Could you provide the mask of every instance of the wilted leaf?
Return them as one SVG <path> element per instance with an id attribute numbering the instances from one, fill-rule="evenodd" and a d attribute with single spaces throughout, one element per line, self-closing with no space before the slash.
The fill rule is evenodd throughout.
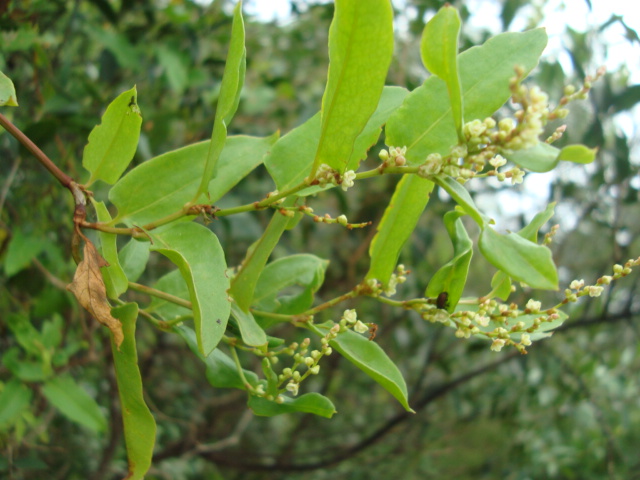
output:
<path id="1" fill-rule="evenodd" d="M 114 341 L 119 348 L 124 338 L 121 322 L 111 315 L 111 308 L 107 300 L 106 289 L 101 273 L 100 268 L 108 266 L 108 262 L 99 254 L 95 247 L 90 241 L 86 241 L 84 249 L 84 257 L 78 266 L 74 276 L 73 282 L 67 286 L 67 289 L 72 292 L 82 306 L 97 320 L 110 329 L 114 337 Z"/>

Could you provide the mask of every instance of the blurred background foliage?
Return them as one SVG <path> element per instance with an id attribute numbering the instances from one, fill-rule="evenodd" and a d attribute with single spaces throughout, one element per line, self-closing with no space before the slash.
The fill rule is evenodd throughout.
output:
<path id="1" fill-rule="evenodd" d="M 138 321 L 139 356 L 146 397 L 159 426 L 154 464 L 147 479 L 322 479 L 445 478 L 468 479 L 640 479 L 639 276 L 635 274 L 611 286 L 600 299 L 582 300 L 570 310 L 571 318 L 552 338 L 532 346 L 528 355 L 490 352 L 486 342 L 456 339 L 451 331 L 426 323 L 415 315 L 362 299 L 355 303 L 361 318 L 379 324 L 377 340 L 405 374 L 416 415 L 408 414 L 384 391 L 336 354 L 323 361 L 323 372 L 305 387 L 332 397 L 339 413 L 331 420 L 302 415 L 259 418 L 247 411 L 245 392 L 214 389 L 207 383 L 203 365 L 180 340 Z M 2 110 L 69 174 L 83 182 L 81 157 L 86 138 L 110 100 L 136 83 L 145 124 L 135 164 L 161 153 L 209 137 L 230 31 L 231 2 L 73 0 L 0 0 L 0 67 L 16 84 L 20 108 Z M 0 418 L 0 477 L 15 479 L 120 479 L 126 470 L 121 421 L 107 335 L 63 290 L 74 274 L 70 245 L 73 204 L 67 193 L 7 133 L 0 133 L 0 392 L 15 391 L 24 400 L 11 418 Z M 640 219 L 636 105 L 640 98 L 640 86 L 629 83 L 635 64 L 609 72 L 595 87 L 591 99 L 573 107 L 566 141 L 601 147 L 596 163 L 587 167 L 568 165 L 551 174 L 531 176 L 517 189 L 487 182 L 469 183 L 479 203 L 503 228 L 518 229 L 549 201 L 560 201 L 553 221 L 562 227 L 552 247 L 563 285 L 578 277 L 589 283 L 640 252 Z M 262 135 L 291 130 L 318 110 L 326 78 L 328 31 L 333 5 L 291 0 L 292 14 L 285 22 L 260 22 L 247 16 L 247 82 L 231 132 Z M 328 299 L 353 287 L 367 270 L 367 249 L 375 228 L 348 231 L 303 220 L 278 246 L 275 257 L 306 251 L 331 260 L 320 298 Z M 557 100 L 565 83 L 579 83 L 608 56 L 606 33 L 617 27 L 621 42 L 638 47 L 638 34 L 620 18 L 615 16 L 584 31 L 564 30 L 561 49 L 544 58 L 532 79 Z M 450 257 L 451 248 L 440 218 L 454 206 L 446 196 L 434 196 L 401 259 L 413 272 L 396 297 L 421 296 L 431 274 Z M 396 6 L 399 31 L 389 83 L 415 88 L 426 78 L 417 47 L 424 22 L 445 2 L 437 0 L 408 0 Z M 310 202 L 317 212 L 345 213 L 352 222 L 379 221 L 397 178 L 371 180 L 347 194 L 336 188 Z M 109 427 L 100 433 L 55 408 L 40 381 L 52 375 L 68 377 L 98 403 Z M 225 248 L 229 265 L 236 265 L 268 221 L 268 214 L 244 214 L 218 220 L 212 226 Z M 492 0 L 501 30 L 545 25 L 542 1 L 535 7 L 521 0 Z M 274 188 L 265 170 L 260 168 L 221 201 L 227 206 L 256 200 Z M 477 257 L 472 266 L 468 294 L 486 294 L 492 270 Z M 498 30 L 464 27 L 462 48 L 481 42 Z M 164 264 L 153 256 L 141 282 L 151 284 L 164 272 Z M 478 2 L 453 1 L 464 20 L 471 20 Z M 300 333 L 280 326 L 272 333 L 294 339 Z M 146 304 L 150 299 L 130 291 L 126 298 Z M 513 300 L 524 303 L 531 293 L 518 289 Z M 545 298 L 549 304 L 561 298 L 551 292 Z M 245 358 L 246 365 L 259 369 L 255 359 Z"/>

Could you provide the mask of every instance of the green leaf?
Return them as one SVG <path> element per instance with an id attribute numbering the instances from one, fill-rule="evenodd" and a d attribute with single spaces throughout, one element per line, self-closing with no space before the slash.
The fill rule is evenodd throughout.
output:
<path id="1" fill-rule="evenodd" d="M 122 178 L 109 192 L 109 199 L 118 209 L 118 214 L 113 223 L 123 222 L 130 226 L 147 224 L 172 212 L 179 210 L 194 197 L 201 179 L 207 152 L 212 141 L 208 140 L 162 154 L 139 165 Z M 227 139 L 219 161 L 217 175 L 209 184 L 209 195 L 202 195 L 198 201 L 212 203 L 218 200 L 261 163 L 262 159 L 279 137 L 277 133 L 269 137 L 231 136 Z"/>
<path id="2" fill-rule="evenodd" d="M 588 164 L 594 162 L 598 149 L 599 148 L 589 148 L 583 145 L 570 145 L 562 148 L 558 157 L 559 161 L 568 161 L 580 164 Z"/>
<path id="3" fill-rule="evenodd" d="M 555 202 L 553 202 L 542 212 L 538 213 L 527 226 L 516 233 L 523 238 L 529 241 L 537 244 L 538 240 L 538 230 L 554 215 Z M 491 282 L 492 292 L 492 297 L 495 296 L 506 302 L 511 293 L 511 277 L 499 269 L 494 275 Z"/>
<path id="4" fill-rule="evenodd" d="M 42 392 L 49 402 L 70 420 L 86 427 L 95 432 L 102 432 L 106 430 L 107 426 L 106 416 L 104 416 L 95 400 L 91 397 L 75 382 L 71 376 L 65 374 L 46 381 L 42 387 Z"/>
<path id="5" fill-rule="evenodd" d="M 169 85 L 178 97 L 182 95 L 189 82 L 189 71 L 185 56 L 177 49 L 164 44 L 160 44 L 156 46 L 156 51 L 159 63 L 163 68 L 168 81 Z"/>
<path id="6" fill-rule="evenodd" d="M 43 381 L 51 376 L 51 369 L 50 365 L 46 365 L 41 361 L 36 362 L 21 360 L 21 350 L 16 347 L 13 347 L 3 352 L 2 359 L 2 364 L 17 378 L 26 382 L 36 382 Z"/>
<path id="7" fill-rule="evenodd" d="M 100 231 L 99 235 L 101 247 L 101 254 L 108 263 L 108 266 L 100 269 L 104 280 L 108 297 L 112 299 L 118 299 L 128 288 L 128 280 L 126 275 L 120 264 L 117 249 L 117 235 Z M 95 209 L 98 221 L 107 223 L 112 220 L 104 202 L 98 202 L 92 199 L 92 203 Z"/>
<path id="8" fill-rule="evenodd" d="M 509 81 L 514 76 L 514 67 L 519 64 L 527 74 L 535 67 L 548 39 L 543 29 L 537 29 L 522 33 L 506 33 L 495 36 L 479 47 L 473 47 L 459 55 L 458 63 L 464 106 L 464 118 L 468 120 L 483 119 L 494 114 L 510 97 Z M 446 85 L 439 77 L 432 76 L 406 97 L 401 107 L 390 117 L 386 127 L 387 145 L 407 146 L 408 150 L 405 156 L 411 165 L 422 164 L 429 153 L 449 154 L 450 146 L 457 144 L 457 136 Z"/>
<path id="9" fill-rule="evenodd" d="M 461 26 L 460 18 L 456 9 L 448 4 L 439 10 L 437 14 L 426 24 L 421 41 L 421 54 L 424 65 L 433 74 L 438 76 L 446 83 L 456 130 L 460 141 L 464 140 L 462 129 L 463 125 L 463 102 L 457 63 L 458 39 Z"/>
<path id="10" fill-rule="evenodd" d="M 63 324 L 64 322 L 60 314 L 54 312 L 52 320 L 43 322 L 41 333 L 42 342 L 45 348 L 53 350 L 58 348 L 62 342 L 63 334 Z"/>
<path id="11" fill-rule="evenodd" d="M 529 224 L 516 233 L 520 236 L 532 242 L 537 243 L 538 239 L 538 230 L 553 217 L 556 203 L 552 202 L 547 206 L 545 210 L 539 213 L 533 218 Z"/>
<path id="12" fill-rule="evenodd" d="M 197 201 L 200 196 L 208 191 L 209 183 L 217 171 L 217 165 L 227 137 L 227 128 L 237 109 L 244 81 L 246 65 L 245 33 L 242 12 L 242 1 L 239 1 L 234 10 L 231 37 L 217 105 L 212 134 L 201 181 L 193 200 Z"/>
<path id="13" fill-rule="evenodd" d="M 267 169 L 274 181 L 278 190 L 282 191 L 300 184 L 311 173 L 315 152 L 317 151 L 320 133 L 321 123 L 320 113 L 317 113 L 301 125 L 295 128 L 278 140 L 270 152 L 265 158 L 264 162 Z"/>
<path id="14" fill-rule="evenodd" d="M 310 254 L 298 254 L 278 259 L 268 264 L 261 273 L 255 289 L 253 302 L 261 307 L 261 309 L 267 308 L 271 311 L 277 311 L 280 304 L 277 293 L 294 286 L 301 286 L 305 292 L 309 292 L 312 301 L 313 295 L 320 287 L 324 281 L 324 277 L 329 261 Z M 307 309 L 312 305 L 308 304 L 302 311 Z"/>
<path id="15" fill-rule="evenodd" d="M 271 152 L 265 159 L 265 164 L 277 187 L 281 191 L 299 184 L 307 178 L 311 172 L 320 137 L 321 123 L 320 114 L 316 114 L 304 123 L 291 131 L 277 142 Z M 404 88 L 386 86 L 383 90 L 377 108 L 356 140 L 347 165 L 348 170 L 357 170 L 360 161 L 366 158 L 368 150 L 377 142 L 382 128 L 391 114 L 398 108 L 408 93 Z M 314 185 L 298 193 L 298 195 L 308 195 L 324 189 Z"/>
<path id="16" fill-rule="evenodd" d="M 168 293 L 184 300 L 190 300 L 190 296 L 189 289 L 179 270 L 175 270 L 164 275 L 155 283 L 154 288 L 163 292 Z M 170 320 L 192 314 L 191 310 L 187 308 L 157 297 L 153 297 L 149 307 L 144 309 L 149 313 L 161 316 L 164 320 Z"/>
<path id="17" fill-rule="evenodd" d="M 434 184 L 429 180 L 413 175 L 404 175 L 397 185 L 394 193 L 377 228 L 377 232 L 374 237 L 369 249 L 371 260 L 369 270 L 366 276 L 367 279 L 376 279 L 384 285 L 388 283 L 390 277 L 396 267 L 401 250 L 413 231 L 429 200 Z"/>
<path id="18" fill-rule="evenodd" d="M 27 316 L 20 314 L 9 314 L 6 318 L 7 325 L 13 334 L 19 345 L 28 353 L 38 358 L 41 358 L 46 349 L 44 345 L 42 337 L 40 333 L 32 324 L 30 320 Z"/>
<path id="19" fill-rule="evenodd" d="M 120 264 L 128 280 L 132 282 L 136 282 L 144 271 L 149 257 L 150 249 L 150 242 L 146 241 L 142 241 L 132 238 L 120 251 L 118 256 Z"/>
<path id="20" fill-rule="evenodd" d="M 142 379 L 138 365 L 135 336 L 136 322 L 138 314 L 138 306 L 134 302 L 112 309 L 112 315 L 121 321 L 123 328 L 124 340 L 118 349 L 112 338 L 111 344 L 122 414 L 129 469 L 127 479 L 132 480 L 143 479 L 151 464 L 156 433 L 156 424 L 154 418 L 144 400 Z"/>
<path id="21" fill-rule="evenodd" d="M 597 148 L 591 149 L 583 145 L 572 145 L 559 149 L 543 142 L 539 142 L 536 146 L 527 149 L 510 152 L 503 152 L 504 157 L 521 167 L 530 171 L 543 173 L 553 170 L 561 160 L 570 161 L 575 163 L 586 164 L 591 163 L 595 158 L 597 152 Z"/>
<path id="22" fill-rule="evenodd" d="M 370 341 L 366 337 L 350 330 L 339 334 L 335 339 L 330 341 L 330 345 L 344 357 L 353 364 L 373 379 L 395 397 L 407 411 L 413 412 L 408 403 L 407 387 L 400 371 L 377 343 Z M 326 335 L 333 324 L 329 323 L 317 326 L 314 330 L 320 336 Z"/>
<path id="23" fill-rule="evenodd" d="M 13 236 L 9 244 L 4 262 L 4 271 L 6 276 L 10 277 L 18 273 L 25 268 L 29 266 L 32 260 L 45 250 L 49 242 L 40 235 L 30 235 L 26 234 L 21 230 L 17 229 L 13 231 Z"/>
<path id="24" fill-rule="evenodd" d="M 113 30 L 105 28 L 91 28 L 89 22 L 84 22 L 86 31 L 92 38 L 96 44 L 101 46 L 112 54 L 121 67 L 135 71 L 138 71 L 143 64 L 140 57 L 140 49 L 132 44 L 129 40 L 126 32 L 117 32 Z"/>
<path id="25" fill-rule="evenodd" d="M 312 169 L 313 174 L 321 164 L 326 164 L 343 173 L 350 158 L 355 142 L 375 110 L 380 98 L 393 52 L 393 15 L 391 3 L 387 0 L 369 0 L 365 2 L 358 0 L 336 0 L 334 16 L 329 33 L 329 54 L 330 62 L 328 78 L 322 102 L 320 138 Z"/>
<path id="26" fill-rule="evenodd" d="M 243 342 L 248 345 L 257 347 L 266 345 L 268 341 L 265 332 L 255 320 L 251 312 L 245 312 L 233 302 L 231 308 L 231 312 L 234 318 L 237 320 Z"/>
<path id="27" fill-rule="evenodd" d="M 4 73 L 0 71 L 0 106 L 18 106 L 17 97 L 14 85 L 11 79 L 4 74 Z"/>
<path id="28" fill-rule="evenodd" d="M 330 419 L 337 412 L 332 402 L 326 397 L 317 393 L 308 393 L 295 398 L 283 396 L 284 401 L 280 404 L 273 401 L 266 400 L 265 398 L 252 395 L 249 398 L 248 405 L 255 415 L 270 417 L 282 414 L 296 412 L 309 413 Z"/>
<path id="29" fill-rule="evenodd" d="M 29 406 L 33 395 L 31 390 L 25 385 L 17 379 L 11 379 L 4 385 L 0 394 L 0 432 L 8 429 L 20 419 L 21 415 Z"/>
<path id="30" fill-rule="evenodd" d="M 400 107 L 404 99 L 409 93 L 407 89 L 395 86 L 385 86 L 375 111 L 371 116 L 361 133 L 357 137 L 349 160 L 346 169 L 356 171 L 361 161 L 366 159 L 369 149 L 376 144 L 380 135 L 383 126 L 387 121 L 391 114 Z"/>
<path id="31" fill-rule="evenodd" d="M 254 293 L 259 278 L 272 252 L 286 228 L 289 220 L 289 218 L 276 211 L 262 236 L 250 247 L 239 271 L 233 279 L 231 283 L 230 293 L 243 311 L 248 312 L 253 301 Z M 284 207 L 294 206 L 295 198 L 288 198 L 283 204 Z"/>
<path id="32" fill-rule="evenodd" d="M 230 303 L 227 297 L 229 282 L 225 272 L 226 264 L 223 251 L 215 234 L 201 224 L 181 222 L 153 235 L 155 245 L 150 248 L 164 255 L 178 267 L 183 278 L 187 284 L 192 307 L 199 351 L 206 356 L 217 346 L 225 331 L 230 312 Z"/>
<path id="33" fill-rule="evenodd" d="M 173 329 L 176 333 L 182 337 L 194 354 L 206 364 L 206 375 L 207 379 L 211 385 L 217 388 L 232 388 L 246 390 L 245 386 L 233 360 L 219 349 L 215 349 L 211 354 L 205 357 L 198 351 L 195 333 L 193 330 L 185 326 L 180 326 Z M 243 369 L 243 375 L 252 386 L 258 385 L 258 376 L 253 372 Z"/>
<path id="34" fill-rule="evenodd" d="M 505 301 L 507 300 L 511 293 L 511 278 L 505 272 L 498 270 L 492 278 L 491 284 L 493 296 L 497 297 Z"/>
<path id="35" fill-rule="evenodd" d="M 137 93 L 135 85 L 131 90 L 126 91 L 119 95 L 108 107 L 101 120 L 101 124 L 97 125 L 91 132 L 83 153 L 83 165 L 91 174 L 85 186 L 89 186 L 97 180 L 102 180 L 109 184 L 113 184 L 118 180 L 133 158 L 137 148 L 142 120 L 140 110 L 137 104 Z"/>
<path id="36" fill-rule="evenodd" d="M 446 176 L 434 176 L 434 181 L 450 195 L 463 210 L 467 214 L 482 228 L 487 225 L 489 221 L 484 214 L 479 211 L 468 191 L 459 183 L 453 178 Z"/>
<path id="37" fill-rule="evenodd" d="M 473 252 L 473 243 L 468 235 L 460 217 L 464 215 L 463 213 L 456 211 L 445 213 L 444 220 L 445 226 L 450 237 L 454 248 L 454 257 L 437 271 L 430 280 L 425 295 L 432 297 L 436 297 L 443 292 L 448 293 L 448 304 L 447 311 L 453 312 L 463 293 L 467 278 L 470 264 Z"/>
<path id="38" fill-rule="evenodd" d="M 492 228 L 488 227 L 482 230 L 479 240 L 479 248 L 484 257 L 494 266 L 514 279 L 527 284 L 533 288 L 552 290 L 558 290 L 558 278 L 556 269 L 552 259 L 551 252 L 548 248 L 532 242 L 515 233 L 503 235 L 496 233 Z"/>

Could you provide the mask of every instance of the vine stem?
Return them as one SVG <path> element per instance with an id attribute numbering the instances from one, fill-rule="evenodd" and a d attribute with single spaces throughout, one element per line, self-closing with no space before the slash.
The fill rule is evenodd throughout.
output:
<path id="1" fill-rule="evenodd" d="M 23 145 L 29 152 L 33 154 L 48 171 L 66 188 L 73 191 L 72 188 L 75 183 L 73 179 L 58 168 L 40 148 L 34 143 L 17 127 L 5 116 L 0 112 L 0 125 Z"/>
<path id="2" fill-rule="evenodd" d="M 341 302 L 355 297 L 359 295 L 356 289 L 340 296 L 334 298 L 318 306 L 306 311 L 296 317 L 301 318 L 307 316 L 312 316 Z"/>
<path id="3" fill-rule="evenodd" d="M 145 231 L 154 229 L 187 215 L 196 215 L 195 210 L 196 205 L 189 203 L 179 210 L 158 220 L 140 227 L 133 227 L 129 228 L 121 227 L 114 227 L 108 224 L 102 223 L 91 223 L 85 221 L 81 223 L 82 227 L 120 235 L 128 235 L 138 238 L 147 237 Z M 273 206 L 282 199 L 297 193 L 312 186 L 306 180 L 291 188 L 270 196 L 259 201 L 215 211 L 215 217 L 222 217 L 252 211 L 262 210 Z M 417 174 L 419 170 L 419 166 L 387 166 L 383 168 L 378 167 L 367 171 L 356 174 L 356 180 L 361 180 L 375 177 L 387 174 Z"/>
<path id="4" fill-rule="evenodd" d="M 192 303 L 189 301 L 159 290 L 140 284 L 133 282 L 127 282 L 130 289 L 155 297 L 159 298 L 183 307 L 188 309 L 192 309 Z"/>
<path id="5" fill-rule="evenodd" d="M 245 386 L 250 392 L 254 392 L 254 388 L 252 386 L 245 377 L 242 366 L 239 359 L 235 346 L 229 344 L 229 348 L 231 353 L 239 375 L 242 381 Z"/>

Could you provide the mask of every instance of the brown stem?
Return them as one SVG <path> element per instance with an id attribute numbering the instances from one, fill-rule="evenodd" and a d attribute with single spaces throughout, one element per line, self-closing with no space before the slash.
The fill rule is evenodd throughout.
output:
<path id="1" fill-rule="evenodd" d="M 0 113 L 0 125 L 4 128 L 26 148 L 30 152 L 34 155 L 47 170 L 65 187 L 71 190 L 74 183 L 73 179 L 60 170 L 37 145 L 36 145 L 17 127 L 5 116 Z"/>

